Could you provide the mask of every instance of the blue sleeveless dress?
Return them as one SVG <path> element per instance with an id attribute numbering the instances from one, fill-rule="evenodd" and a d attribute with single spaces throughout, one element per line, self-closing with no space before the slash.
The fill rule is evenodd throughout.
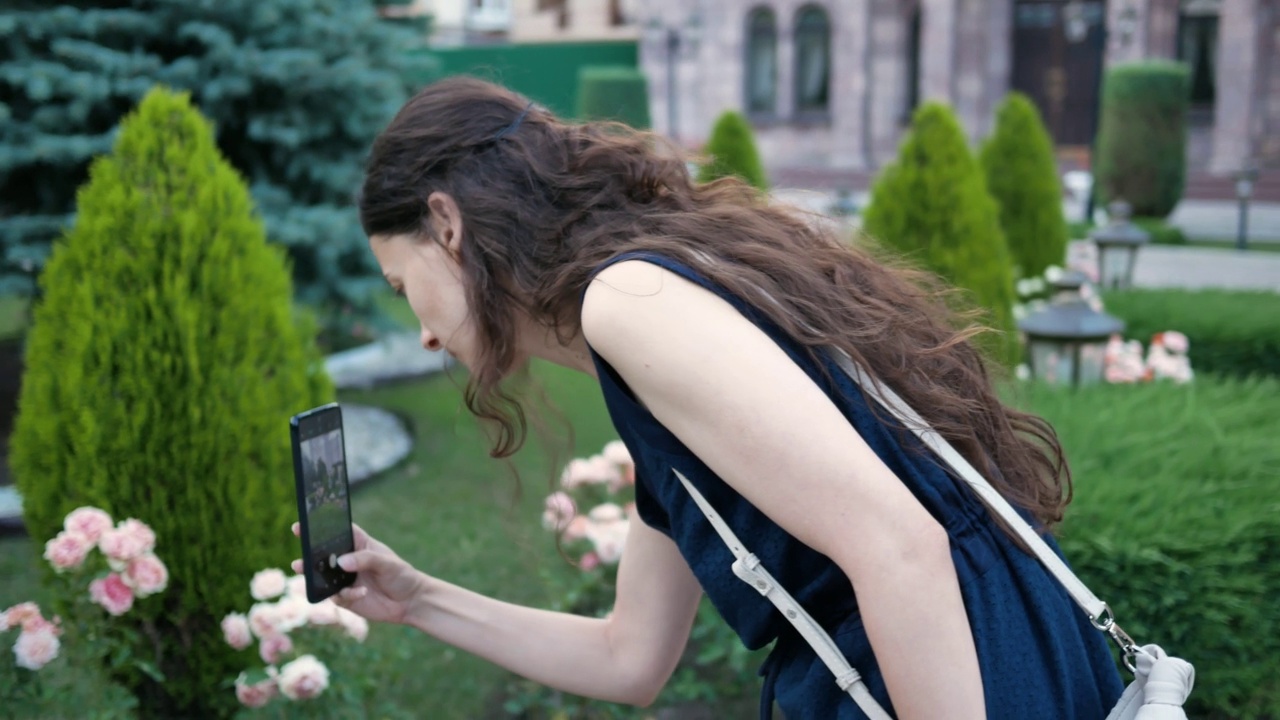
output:
<path id="1" fill-rule="evenodd" d="M 826 377 L 797 344 L 755 309 L 687 266 L 664 256 L 634 252 L 616 257 L 596 270 L 625 259 L 639 259 L 662 266 L 716 293 L 768 334 L 830 396 L 866 441 L 947 531 L 981 667 L 988 719 L 995 720 L 1103 720 L 1123 691 L 1122 679 L 1104 638 L 1038 560 L 1020 551 L 990 519 L 984 506 L 925 453 L 907 450 L 888 427 L 873 416 L 851 381 L 830 361 Z M 671 471 L 678 468 L 705 496 L 781 584 L 824 626 L 884 709 L 893 712 L 883 680 L 866 635 L 848 578 L 832 561 L 789 535 L 720 479 L 636 400 L 618 373 L 592 349 L 606 405 L 616 429 L 637 463 L 636 504 L 641 519 L 674 541 L 713 604 L 749 650 L 778 641 L 760 670 L 764 678 L 760 715 L 770 719 L 775 698 L 788 720 L 851 720 L 866 717 L 838 686 L 829 670 L 771 603 L 731 573 L 732 555 Z M 934 663 L 929 647 L 921 647 L 919 662 Z"/>

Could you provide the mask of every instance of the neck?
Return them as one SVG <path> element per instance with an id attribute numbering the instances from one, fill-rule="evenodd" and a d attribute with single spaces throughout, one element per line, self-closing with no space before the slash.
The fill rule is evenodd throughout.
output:
<path id="1" fill-rule="evenodd" d="M 564 367 L 584 373 L 592 377 L 597 377 L 597 371 L 587 343 L 580 333 L 566 342 L 562 342 L 550 328 L 539 328 L 524 334 L 528 341 L 524 343 L 527 355 Z"/>

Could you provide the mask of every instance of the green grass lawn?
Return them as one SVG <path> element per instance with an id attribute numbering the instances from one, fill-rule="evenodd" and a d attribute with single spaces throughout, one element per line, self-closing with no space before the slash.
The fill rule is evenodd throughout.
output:
<path id="1" fill-rule="evenodd" d="M 533 606 L 550 606 L 558 591 L 543 577 L 569 577 L 575 572 L 556 556 L 553 539 L 540 527 L 541 504 L 562 464 L 571 457 L 595 452 L 615 436 L 594 379 L 539 363 L 532 373 L 573 428 L 573 439 L 549 416 L 551 441 L 542 445 L 531 432 L 529 444 L 509 463 L 488 458 L 488 441 L 461 403 L 462 371 L 374 391 L 341 393 L 342 402 L 378 405 L 407 418 L 417 441 L 410 457 L 395 469 L 353 491 L 352 518 L 423 571 L 493 597 Z M 1131 445 L 1143 445 L 1148 456 L 1164 443 L 1183 451 L 1199 442 L 1208 454 L 1231 453 L 1232 434 L 1196 432 L 1177 437 L 1157 431 L 1169 420 L 1169 407 L 1185 397 L 1212 403 L 1218 395 L 1208 377 L 1205 388 L 1168 389 L 1164 404 L 1149 404 L 1150 388 L 1104 387 L 1087 392 L 1078 403 L 1068 393 L 1018 392 L 1019 401 L 1041 409 L 1063 427 L 1069 457 L 1077 471 L 1077 498 L 1087 498 L 1096 482 L 1115 482 L 1107 468 L 1123 462 Z M 403 627 L 373 626 L 368 640 L 385 660 L 369 670 L 396 706 L 432 718 L 503 718 L 497 699 L 510 675 L 499 668 Z M 45 598 L 36 578 L 39 549 L 26 539 L 0 540 L 0 608 L 21 600 Z M 102 688 L 83 667 L 68 671 L 64 666 L 49 677 L 70 708 L 92 708 Z M 1256 433 L 1236 440 L 1239 452 L 1256 454 L 1264 449 Z M 1122 477 L 1141 478 L 1143 469 L 1126 467 Z M 1252 390 L 1229 396 L 1232 403 L 1254 395 Z M 400 319 L 410 322 L 401 305 L 393 307 Z M 1176 463 L 1161 469 L 1176 473 Z M 1199 474 L 1187 482 L 1201 482 Z"/>

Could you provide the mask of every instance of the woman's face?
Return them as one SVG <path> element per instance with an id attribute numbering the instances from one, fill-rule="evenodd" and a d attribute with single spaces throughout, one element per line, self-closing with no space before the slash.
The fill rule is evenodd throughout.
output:
<path id="1" fill-rule="evenodd" d="M 434 194 L 431 204 L 433 228 L 438 239 L 411 235 L 376 235 L 370 238 L 370 247 L 388 282 L 397 292 L 406 298 L 421 326 L 421 343 L 425 349 L 433 351 L 443 349 L 466 366 L 475 357 L 478 338 L 466 295 L 463 274 L 459 261 L 458 245 L 461 235 L 461 225 L 451 198 L 436 202 Z"/>

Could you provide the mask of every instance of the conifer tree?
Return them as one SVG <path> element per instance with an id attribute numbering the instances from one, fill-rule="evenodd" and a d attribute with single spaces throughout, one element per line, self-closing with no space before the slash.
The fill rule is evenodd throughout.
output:
<path id="1" fill-rule="evenodd" d="M 768 189 L 768 183 L 750 124 L 740 112 L 726 111 L 717 119 L 703 153 L 709 157 L 709 162 L 700 169 L 698 181 L 705 183 L 721 177 L 734 176 L 763 191 Z"/>
<path id="2" fill-rule="evenodd" d="M 1024 94 L 1010 93 L 998 109 L 995 130 L 983 147 L 980 157 L 988 189 L 999 205 L 1001 222 L 1015 267 L 1015 278 L 1039 277 L 1050 266 L 1064 264 L 1068 239 L 1068 230 L 1063 210 L 1062 190 L 1052 141 L 1034 104 Z"/>
<path id="3" fill-rule="evenodd" d="M 356 316 L 370 308 L 371 293 L 381 283 L 350 203 L 372 139 L 404 102 L 412 86 L 431 76 L 433 60 L 421 53 L 422 37 L 397 24 L 379 19 L 372 0 L 61 0 L 57 3 L 19 2 L 0 12 L 0 294 L 31 294 L 53 238 L 69 226 L 74 210 L 74 189 L 84 182 L 91 159 L 110 150 L 120 120 L 156 83 L 190 91 L 194 102 L 213 123 L 221 152 L 248 179 L 272 240 L 288 247 L 299 300 L 318 308 L 327 322 L 349 305 Z"/>
<path id="4" fill-rule="evenodd" d="M 966 292 L 973 304 L 987 312 L 986 323 L 1000 334 L 988 337 L 986 348 L 998 361 L 1013 363 L 1020 351 L 1012 314 L 1015 297 L 1009 251 L 1000 225 L 997 205 L 987 190 L 983 174 L 968 145 L 963 130 L 953 111 L 939 102 L 921 104 L 913 116 L 911 129 L 901 146 L 897 159 L 883 170 L 874 185 L 871 200 L 863 215 L 863 230 L 879 242 Z"/>
<path id="5" fill-rule="evenodd" d="M 295 316 L 284 250 L 268 243 L 246 186 L 218 152 L 211 127 L 182 95 L 157 88 L 123 122 L 111 153 L 96 160 L 80 193 L 74 226 L 55 245 L 40 281 L 43 289 L 28 336 L 27 363 L 11 445 L 11 467 L 24 501 L 24 522 L 38 546 L 56 535 L 65 513 L 84 504 L 101 507 L 117 518 L 137 518 L 152 526 L 171 579 L 159 605 L 148 603 L 117 619 L 139 631 L 130 655 L 159 670 L 165 682 L 157 682 L 138 666 L 124 668 L 116 679 L 138 696 L 142 717 L 228 717 L 237 702 L 225 684 L 240 668 L 220 632 L 220 618 L 244 605 L 247 583 L 257 569 L 286 566 L 299 550 L 287 527 L 296 517 L 288 416 L 330 400 L 333 393 L 308 327 Z"/>

